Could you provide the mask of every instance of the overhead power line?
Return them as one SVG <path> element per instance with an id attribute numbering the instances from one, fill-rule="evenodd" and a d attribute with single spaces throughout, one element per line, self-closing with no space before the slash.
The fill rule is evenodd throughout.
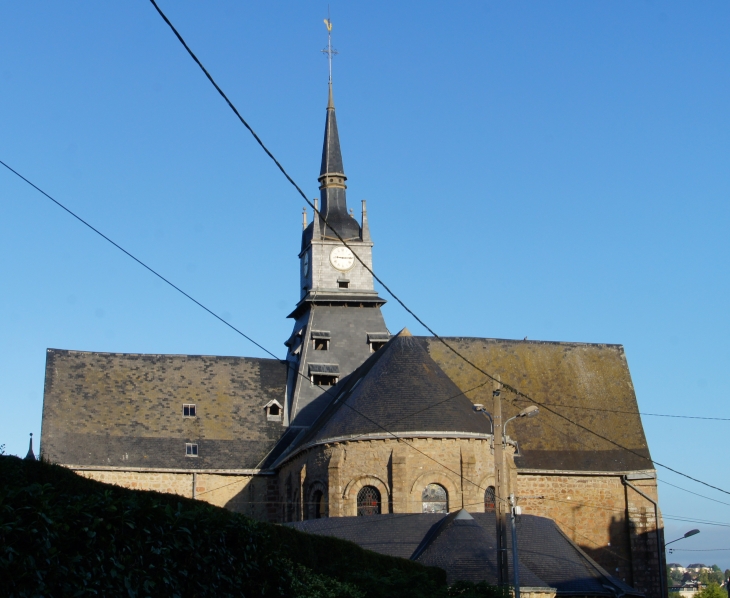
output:
<path id="1" fill-rule="evenodd" d="M 708 500 L 725 505 L 730 506 L 730 503 L 724 502 L 704 495 L 700 494 L 670 483 L 662 479 L 658 479 L 659 482 L 683 491 Z"/>
<path id="2" fill-rule="evenodd" d="M 503 382 L 474 363 L 459 352 L 442 338 L 407 306 L 375 273 L 359 256 L 357 252 L 353 252 L 356 259 L 383 287 L 393 299 L 434 337 L 459 358 L 493 381 L 499 383 L 502 387 L 516 395 L 541 406 L 546 410 L 617 447 L 684 477 L 721 492 L 730 495 L 730 491 L 725 490 L 651 459 L 610 439 L 555 411 L 550 406 L 531 397 L 527 394 L 510 385 Z M 154 0 L 150 0 L 155 9 L 169 27 L 191 57 L 201 69 L 205 75 L 242 123 L 254 137 L 257 142 L 315 213 L 315 217 L 321 215 L 312 202 L 296 183 L 261 140 L 213 78 Z M 326 217 L 323 218 L 325 225 L 329 227 L 344 246 L 350 247 L 336 229 L 328 223 Z"/>
<path id="3" fill-rule="evenodd" d="M 580 405 L 574 405 L 558 403 L 551 403 L 547 402 L 543 405 L 548 405 L 573 409 L 605 412 L 631 414 L 636 414 L 644 416 L 664 417 L 671 418 L 694 419 L 704 420 L 725 421 L 730 421 L 730 418 L 715 417 L 697 416 L 685 415 L 665 414 L 613 409 L 597 407 L 591 407 Z"/>
<path id="4" fill-rule="evenodd" d="M 277 356 L 221 317 L 125 249 L 18 172 L 1 160 L 0 163 L 10 171 L 87 227 L 184 296 L 214 317 L 251 342 L 275 359 L 281 361 Z M 487 490 L 474 481 L 464 477 L 461 473 L 447 466 L 419 449 L 405 439 L 398 436 L 379 423 L 373 420 L 344 401 L 344 405 L 385 432 L 393 436 L 396 441 L 403 442 L 409 447 L 450 472 L 481 490 Z M 728 523 L 717 522 L 697 519 L 689 519 L 664 514 L 665 519 L 717 526 L 730 527 Z M 230 483 L 199 493 L 200 495 L 216 491 L 241 482 L 241 480 L 236 480 Z M 690 491 L 661 480 L 662 482 L 695 495 L 724 504 L 729 504 Z M 439 402 L 439 404 L 463 395 L 484 385 L 483 383 Z M 570 502 L 576 506 L 582 506 L 596 508 L 604 510 L 615 510 L 610 508 L 582 503 Z M 326 388 L 316 385 L 325 393 L 330 393 L 334 387 Z M 430 406 L 414 413 L 419 413 L 434 406 Z M 555 499 L 547 499 L 558 502 L 568 502 Z M 495 495 L 494 500 L 502 500 Z M 471 506 L 480 503 L 468 503 Z M 394 423 L 406 418 L 399 418 Z M 304 378 L 309 379 L 299 373 Z"/>
<path id="5" fill-rule="evenodd" d="M 278 360 L 277 356 L 217 314 L 115 242 L 19 173 L 4 162 L 0 161 L 1 164 L 64 210 L 146 269 L 217 319 L 272 357 Z M 618 447 L 633 453 L 645 459 L 646 457 L 613 441 L 551 409 L 545 404 L 535 400 L 511 386 L 502 382 L 467 359 L 447 343 L 428 326 L 392 292 L 386 284 L 355 254 L 363 265 L 397 302 L 435 337 L 460 358 L 492 380 L 498 382 L 506 389 L 520 396 L 538 404 L 567 421 L 605 440 Z M 240 114 L 187 45 L 155 2 L 151 0 L 152 3 L 189 53 L 234 112 L 281 171 L 313 209 L 313 205 Z M 678 474 L 728 494 L 729 492 L 654 461 L 654 463 Z M 351 406 L 343 403 L 349 408 L 394 437 L 398 442 L 403 440 L 383 426 L 358 411 Z M 449 470 L 449 468 L 422 452 L 410 443 L 405 444 Z M 343 244 L 348 245 L 337 232 L 332 229 Z M 466 480 L 480 488 L 474 481 Z M 453 471 L 453 473 L 461 477 L 459 472 Z M 328 225 L 325 217 L 325 224 Z"/>
<path id="6" fill-rule="evenodd" d="M 670 548 L 668 552 L 719 552 L 723 550 L 730 550 L 730 548 Z"/>
<path id="7" fill-rule="evenodd" d="M 282 361 L 276 355 L 231 324 L 145 263 L 89 223 L 4 162 L 0 159 L 0 163 L 10 171 L 87 227 L 160 279 L 221 322 L 258 347 L 277 361 Z M 405 444 L 442 467 L 480 489 L 484 489 L 478 483 L 462 477 L 461 473 L 450 468 L 414 446 L 388 429 L 345 402 L 344 405 L 388 434 L 399 442 L 405 442 Z M 325 393 L 330 393 L 333 387 L 327 388 L 317 385 Z M 303 378 L 309 382 L 309 378 L 300 372 L 296 372 Z"/>
<path id="8" fill-rule="evenodd" d="M 147 270 L 193 302 L 221 322 L 233 330 L 266 353 L 275 359 L 280 360 L 277 356 L 268 350 L 252 338 L 247 335 L 176 285 L 128 251 L 50 195 L 0 159 L 0 164 L 24 181 L 73 217 L 114 246 Z"/>

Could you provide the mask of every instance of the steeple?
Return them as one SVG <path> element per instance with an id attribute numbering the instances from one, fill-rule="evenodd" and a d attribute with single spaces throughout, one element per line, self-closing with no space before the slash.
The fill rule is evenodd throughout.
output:
<path id="1" fill-rule="evenodd" d="M 346 199 L 346 178 L 344 171 L 336 118 L 332 85 L 330 80 L 320 175 L 318 179 L 320 183 L 321 214 L 327 221 L 329 225 L 325 232 L 325 236 L 337 238 L 332 228 L 344 239 L 360 238 L 361 232 L 357 221 L 348 214 Z"/>
<path id="2" fill-rule="evenodd" d="M 346 183 L 336 117 L 332 80 L 332 58 L 337 52 L 332 48 L 331 37 L 332 24 L 327 18 L 328 44 L 322 52 L 328 56 L 330 72 L 324 138 L 319 178 L 320 198 L 313 199 L 314 215 L 310 223 L 304 218 L 300 253 L 299 301 L 289 317 L 295 320 L 293 331 L 286 342 L 289 371 L 286 401 L 282 423 L 286 426 L 307 427 L 315 421 L 330 396 L 323 394 L 323 388 L 334 384 L 351 373 L 390 338 L 380 308 L 385 302 L 375 290 L 372 272 L 372 253 L 373 247 L 364 200 L 362 207 L 362 226 L 349 212 L 346 201 Z M 345 247 L 339 239 L 346 241 Z"/>
<path id="3" fill-rule="evenodd" d="M 25 457 L 24 460 L 31 460 L 35 461 L 36 459 L 33 449 L 32 433 L 30 433 L 29 449 L 28 452 Z"/>

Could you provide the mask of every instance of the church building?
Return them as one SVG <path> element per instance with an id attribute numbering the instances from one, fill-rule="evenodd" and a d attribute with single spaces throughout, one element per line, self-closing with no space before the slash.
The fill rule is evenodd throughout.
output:
<path id="1" fill-rule="evenodd" d="M 444 567 L 454 580 L 462 574 L 443 560 L 457 548 L 472 555 L 496 554 L 491 544 L 496 505 L 494 424 L 475 405 L 490 413 L 497 387 L 484 371 L 505 383 L 500 396 L 506 433 L 506 485 L 523 514 L 519 524 L 520 560 L 536 594 L 664 597 L 663 527 L 658 504 L 656 472 L 648 448 L 623 347 L 619 345 L 478 338 L 416 337 L 404 329 L 394 334 L 387 328 L 373 278 L 373 244 L 364 200 L 357 220 L 347 205 L 347 187 L 330 82 L 320 174 L 320 199 L 309 223 L 305 210 L 299 255 L 300 276 L 284 360 L 226 356 L 103 353 L 56 349 L 47 350 L 41 456 L 93 479 L 132 488 L 170 492 L 205 501 L 267 522 L 292 524 L 310 532 L 342 536 L 370 548 Z M 538 417 L 511 419 L 533 403 L 541 407 Z M 543 558 L 535 557 L 537 546 L 544 546 Z"/>

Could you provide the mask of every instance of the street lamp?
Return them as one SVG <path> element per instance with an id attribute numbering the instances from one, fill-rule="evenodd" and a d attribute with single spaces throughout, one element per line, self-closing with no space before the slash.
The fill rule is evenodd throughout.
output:
<path id="1" fill-rule="evenodd" d="M 670 544 L 683 539 L 696 535 L 700 533 L 700 529 L 694 529 L 687 532 L 681 537 L 671 541 L 667 543 L 664 544 L 665 548 Z"/>
<path id="2" fill-rule="evenodd" d="M 494 431 L 494 424 L 492 416 L 489 412 L 487 412 L 482 404 L 473 404 L 473 410 L 478 413 L 481 413 L 489 419 L 490 423 L 490 432 L 493 437 Z"/>
<path id="3" fill-rule="evenodd" d="M 506 427 L 508 423 L 515 419 L 525 417 L 533 417 L 539 414 L 539 409 L 536 405 L 531 405 L 522 410 L 520 413 L 505 421 L 503 428 L 503 436 L 506 437 Z"/>

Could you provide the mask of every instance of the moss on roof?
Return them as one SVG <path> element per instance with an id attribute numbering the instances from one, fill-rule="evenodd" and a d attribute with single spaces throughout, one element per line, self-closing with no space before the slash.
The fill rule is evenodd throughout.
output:
<path id="1" fill-rule="evenodd" d="M 518 468 L 593 471 L 615 471 L 653 469 L 630 374 L 623 347 L 619 345 L 526 341 L 454 337 L 443 339 L 461 354 L 480 368 L 535 399 L 535 404 L 545 403 L 565 417 L 631 450 L 624 450 L 545 409 L 535 418 L 515 420 L 509 426 L 508 433 L 518 440 L 524 456 L 516 460 Z M 491 412 L 493 387 L 490 382 L 472 391 L 487 380 L 484 375 L 455 354 L 436 338 L 421 337 L 431 356 L 473 403 L 482 403 Z M 531 403 L 509 392 L 502 392 L 505 419 L 514 415 Z"/>

